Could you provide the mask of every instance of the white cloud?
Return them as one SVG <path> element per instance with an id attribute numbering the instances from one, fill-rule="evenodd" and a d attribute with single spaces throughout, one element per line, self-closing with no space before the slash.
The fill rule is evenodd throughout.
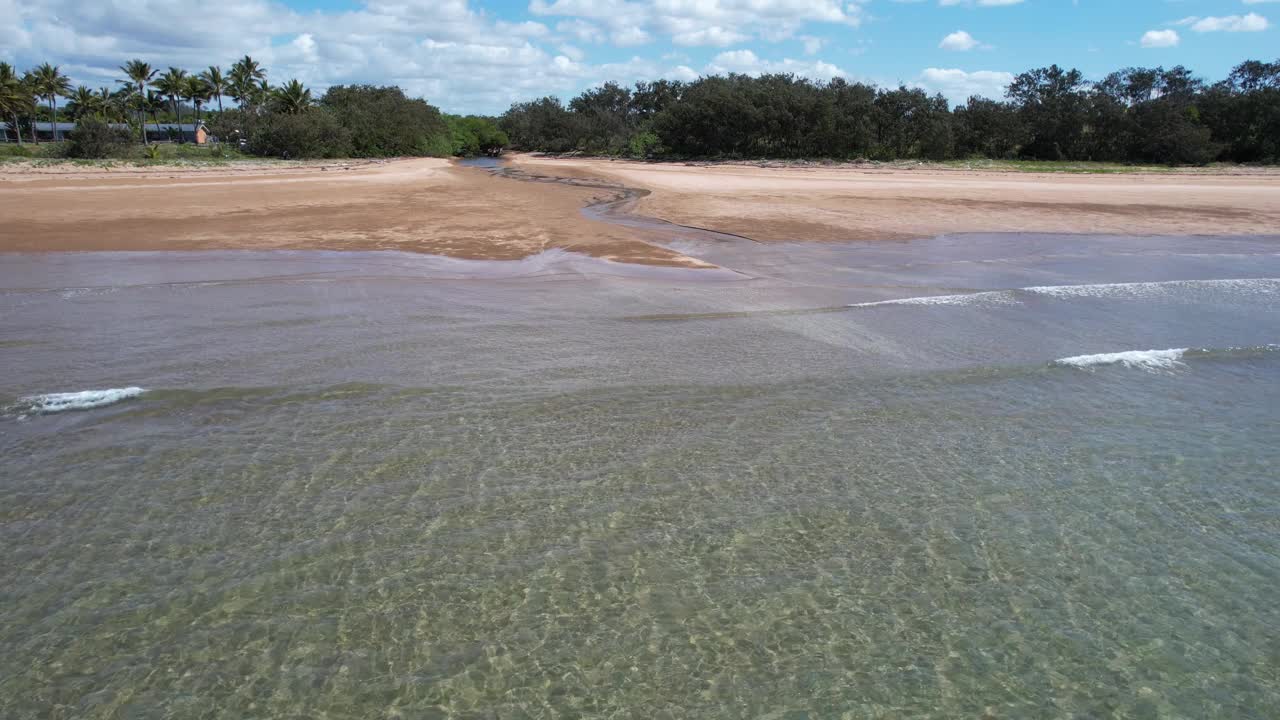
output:
<path id="1" fill-rule="evenodd" d="M 967 51 L 979 46 L 981 44 L 969 33 L 963 30 L 959 30 L 945 36 L 939 45 L 940 49 L 955 51 Z"/>
<path id="2" fill-rule="evenodd" d="M 1189 26 L 1191 30 L 1201 33 L 1214 32 L 1257 32 L 1267 30 L 1270 26 L 1269 21 L 1263 16 L 1251 12 L 1245 15 L 1235 15 L 1216 17 L 1189 17 L 1179 20 L 1176 24 L 1182 26 Z"/>
<path id="3" fill-rule="evenodd" d="M 1180 37 L 1176 31 L 1171 29 L 1164 30 L 1151 30 L 1144 33 L 1139 42 L 1140 46 L 1144 48 L 1167 48 L 1177 46 L 1180 42 Z"/>
<path id="4" fill-rule="evenodd" d="M 587 86 L 612 79 L 625 83 L 662 77 L 693 80 L 702 72 L 791 72 L 820 79 L 843 74 L 843 69 L 815 58 L 770 60 L 730 54 L 701 67 L 685 57 L 643 58 L 604 64 L 588 62 L 589 50 L 600 44 L 632 46 L 665 41 L 680 46 L 728 48 L 753 39 L 797 38 L 809 57 L 822 51 L 823 41 L 802 33 L 806 27 L 824 24 L 857 27 L 865 18 L 866 0 L 530 0 L 534 20 L 514 22 L 481 11 L 476 0 L 362 0 L 356 9 L 298 12 L 275 0 L 224 0 L 200 7 L 200 22 L 192 22 L 191 3 L 180 0 L 42 0 L 0 0 L 0 58 L 25 69 L 45 60 L 60 65 L 75 83 L 114 87 L 120 64 L 137 57 L 160 67 L 179 66 L 194 72 L 214 63 L 225 67 L 247 53 L 265 65 L 274 84 L 296 77 L 319 94 L 332 85 L 355 83 L 395 84 L 452 112 L 502 112 L 511 102 L 553 93 L 566 97 Z"/>
<path id="5" fill-rule="evenodd" d="M 570 35 L 581 42 L 592 43 L 600 43 L 604 41 L 604 33 L 594 24 L 577 19 L 558 22 L 556 26 L 558 32 Z"/>
<path id="6" fill-rule="evenodd" d="M 673 44 L 684 46 L 708 46 L 723 47 L 747 40 L 748 36 L 737 32 L 716 26 L 706 28 L 688 32 L 678 33 L 672 36 Z"/>
<path id="7" fill-rule="evenodd" d="M 834 77 L 847 77 L 848 73 L 835 65 L 821 61 L 800 61 L 788 58 L 778 61 L 763 60 L 751 50 L 743 49 L 718 53 L 706 67 L 706 74 L 725 74 L 730 72 L 751 75 L 757 75 L 769 73 L 789 73 L 817 80 L 828 80 Z"/>
<path id="8" fill-rule="evenodd" d="M 991 98 L 1003 97 L 1005 89 L 1014 79 L 1014 75 L 1008 72 L 983 70 L 970 72 L 959 69 L 927 68 L 921 72 L 917 85 L 931 92 L 941 93 L 954 104 L 965 102 L 968 97 L 976 95 Z"/>
<path id="9" fill-rule="evenodd" d="M 821 50 L 826 43 L 826 39 L 812 36 L 801 36 L 799 39 L 802 44 L 805 55 L 815 55 Z"/>
<path id="10" fill-rule="evenodd" d="M 611 40 L 614 45 L 621 47 L 627 47 L 645 44 L 651 41 L 649 33 L 639 28 L 631 27 L 615 31 L 611 35 Z"/>
<path id="11" fill-rule="evenodd" d="M 605 27 L 612 33 L 641 31 L 653 36 L 665 36 L 678 45 L 723 46 L 755 37 L 771 41 L 789 38 L 808 23 L 824 23 L 857 27 L 864 21 L 866 0 L 530 0 L 529 11 L 537 16 L 571 18 Z"/>
<path id="12" fill-rule="evenodd" d="M 939 5 L 944 7 L 951 6 L 969 6 L 990 7 L 1009 6 L 1022 3 L 1025 0 L 939 0 Z"/>

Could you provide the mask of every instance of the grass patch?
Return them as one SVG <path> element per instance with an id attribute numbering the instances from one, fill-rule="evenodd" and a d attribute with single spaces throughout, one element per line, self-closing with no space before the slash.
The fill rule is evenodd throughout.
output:
<path id="1" fill-rule="evenodd" d="M 1106 174 L 1160 173 L 1175 172 L 1178 168 L 1165 165 L 1143 165 L 1106 162 L 1074 161 L 1009 160 L 973 159 L 943 161 L 935 164 L 945 167 L 959 169 L 1005 171 L 1035 173 Z"/>
<path id="2" fill-rule="evenodd" d="M 271 160 L 247 155 L 228 145 L 202 146 L 192 144 L 157 143 L 149 146 L 134 144 L 123 146 L 108 159 L 82 159 L 66 157 L 68 143 L 43 143 L 39 145 L 9 143 L 0 145 L 0 163 L 22 163 L 40 167 L 59 165 L 69 165 L 89 167 L 153 166 L 158 165 L 218 165 L 247 162 L 267 162 Z"/>

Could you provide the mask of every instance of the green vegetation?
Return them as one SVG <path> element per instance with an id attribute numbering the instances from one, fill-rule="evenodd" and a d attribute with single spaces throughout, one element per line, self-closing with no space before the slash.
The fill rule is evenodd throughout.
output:
<path id="1" fill-rule="evenodd" d="M 1025 172 L 1033 173 L 1108 174 L 1123 174 L 1161 172 L 1169 172 L 1175 169 L 1169 165 L 1147 164 L 1132 164 L 1092 161 L 1013 160 L 996 160 L 984 158 L 956 159 L 943 161 L 937 164 L 942 167 L 958 169 Z"/>
<path id="2" fill-rule="evenodd" d="M 397 87 L 335 86 L 318 99 L 296 78 L 275 87 L 268 82 L 265 67 L 245 55 L 225 73 L 217 65 L 195 74 L 174 66 L 162 73 L 140 58 L 122 65 L 119 90 L 74 88 L 56 66 L 45 64 L 20 77 L 7 63 L 0 63 L 0 114 L 36 145 L 43 139 L 36 133 L 36 123 L 45 120 L 72 121 L 82 125 L 66 143 L 57 143 L 47 152 L 31 153 L 3 148 L 0 157 L 58 157 L 161 161 L 170 151 L 145 152 L 123 140 L 124 134 L 147 146 L 162 130 L 161 122 L 205 123 L 219 148 L 203 152 L 210 157 L 228 157 L 227 147 L 259 157 L 303 158 L 441 156 L 453 154 L 500 153 L 507 140 L 493 119 L 472 117 L 447 120 L 438 109 L 421 99 L 409 98 Z M 180 146 L 193 139 L 188 131 L 172 137 Z M 224 94 L 236 102 L 236 107 L 223 109 Z M 216 100 L 217 110 L 205 115 L 206 106 Z M 56 106 L 58 96 L 69 100 L 61 109 Z"/>
<path id="3" fill-rule="evenodd" d="M 467 157 L 482 155 L 498 156 L 510 142 L 508 137 L 492 118 L 477 116 L 457 116 L 449 115 L 444 117 L 448 126 L 452 142 L 451 153 L 458 156 Z"/>
<path id="4" fill-rule="evenodd" d="M 447 156 L 451 145 L 448 126 L 438 109 L 422 100 L 409 98 L 397 87 L 359 86 L 337 86 L 329 89 L 319 101 L 319 109 L 332 115 L 351 135 L 352 155 L 356 157 Z"/>
<path id="5" fill-rule="evenodd" d="M 26 163 L 42 166 L 68 162 L 78 164 L 107 167 L 141 165 L 214 165 L 255 160 L 254 157 L 225 146 L 199 146 L 192 144 L 181 145 L 176 143 L 154 144 L 143 146 L 130 134 L 126 145 L 113 145 L 105 157 L 90 157 L 87 151 L 77 151 L 71 141 L 56 143 L 44 142 L 37 146 L 29 143 L 20 146 L 15 143 L 0 144 L 0 163 Z"/>
<path id="6" fill-rule="evenodd" d="M 1003 102 L 976 97 L 953 109 L 943 97 L 908 87 L 885 89 L 837 78 L 821 83 L 785 74 L 709 76 L 688 83 L 664 81 L 637 84 L 632 90 L 611 82 L 583 93 L 566 106 L 553 96 L 513 105 L 499 121 L 516 148 L 557 153 L 570 152 L 650 158 L 742 158 L 923 159 L 940 161 L 969 158 L 1126 164 L 1200 165 L 1216 161 L 1280 163 L 1280 63 L 1250 61 L 1237 66 L 1226 80 L 1210 85 L 1184 68 L 1126 68 L 1092 84 L 1080 72 L 1052 66 L 1022 73 L 1008 86 Z M 1087 172 L 1106 172 L 1099 166 L 1090 166 Z"/>
<path id="7" fill-rule="evenodd" d="M 130 136 L 127 130 L 115 127 L 97 118 L 89 117 L 80 120 L 73 131 L 69 135 L 66 152 L 69 157 L 88 159 L 102 159 L 114 157 L 130 146 Z"/>
<path id="8" fill-rule="evenodd" d="M 36 121 L 45 118 L 127 125 L 141 144 L 158 133 L 162 119 L 206 121 L 211 133 L 223 143 L 254 156 L 295 158 L 380 157 L 500 154 L 508 146 L 555 153 L 572 152 L 641 158 L 735 158 L 1011 161 L 1066 163 L 1040 167 L 1052 171 L 1116 172 L 1129 165 L 1203 165 L 1214 162 L 1280 163 L 1280 62 L 1243 62 L 1225 79 L 1211 85 L 1184 68 L 1128 68 L 1087 83 L 1080 71 L 1052 66 L 1017 75 L 1000 101 L 976 97 L 953 109 L 943 97 L 905 86 L 886 89 L 836 78 L 822 83 L 784 74 L 708 76 L 688 83 L 662 80 L 625 87 L 611 82 L 584 92 L 565 105 L 552 96 L 513 105 L 500 119 L 445 115 L 424 100 L 407 97 L 398 87 L 335 86 L 318 98 L 296 78 L 274 87 L 260 63 L 245 55 L 224 74 L 216 65 L 196 74 L 172 67 L 162 73 L 140 59 L 121 66 L 120 89 L 73 87 L 57 67 L 46 63 L 20 76 L 11 65 L 0 63 L 0 113 L 37 146 Z M 95 125 L 65 152 L 87 157 L 136 155 Z M 987 165 L 1025 171 L 1035 165 Z M 236 102 L 235 109 L 223 109 L 224 94 Z M 58 96 L 69 99 L 60 110 L 55 103 Z M 218 110 L 204 114 L 216 98 Z"/>

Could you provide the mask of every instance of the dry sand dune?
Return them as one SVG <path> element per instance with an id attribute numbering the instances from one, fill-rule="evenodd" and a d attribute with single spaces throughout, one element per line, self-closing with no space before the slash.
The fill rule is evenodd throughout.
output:
<path id="1" fill-rule="evenodd" d="M 436 158 L 379 162 L 247 164 L 227 167 L 100 169 L 63 165 L 50 168 L 0 166 L 0 251 L 259 249 L 400 250 L 481 259 L 515 259 L 555 247 L 624 262 L 697 267 L 702 262 L 650 243 L 629 229 L 586 219 L 579 210 L 593 200 L 611 196 L 611 191 L 495 177 Z M 544 175 L 600 178 L 620 185 L 651 190 L 634 211 L 678 223 L 742 235 L 761 241 L 893 240 L 962 232 L 1066 232 L 1140 234 L 1272 234 L 1280 232 L 1280 174 L 1041 175 L 932 169 L 766 168 L 741 165 L 697 166 L 521 156 L 512 159 L 517 168 Z"/>

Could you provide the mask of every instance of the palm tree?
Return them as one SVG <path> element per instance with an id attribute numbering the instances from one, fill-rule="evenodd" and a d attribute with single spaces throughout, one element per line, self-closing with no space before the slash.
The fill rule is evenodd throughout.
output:
<path id="1" fill-rule="evenodd" d="M 191 102 L 195 108 L 195 127 L 199 127 L 201 109 L 202 105 L 210 99 L 213 93 L 211 85 L 206 81 L 202 75 L 193 75 L 186 78 L 183 94 L 183 98 Z"/>
<path id="2" fill-rule="evenodd" d="M 129 92 L 126 88 L 118 93 L 112 93 L 110 89 L 105 87 L 100 87 L 96 94 L 98 104 L 105 119 L 109 121 L 116 122 L 122 121 L 124 117 L 121 111 L 122 107 L 122 99 L 127 99 Z"/>
<path id="3" fill-rule="evenodd" d="M 134 59 L 121 66 L 120 70 L 126 74 L 127 80 L 120 82 L 128 84 L 132 92 L 136 92 L 137 103 L 139 108 L 139 130 L 144 144 L 148 143 L 145 132 L 145 115 L 146 87 L 151 81 L 157 72 L 148 64 L 139 59 Z"/>
<path id="4" fill-rule="evenodd" d="M 100 96 L 86 86 L 81 85 L 68 95 L 69 101 L 66 107 L 73 119 L 77 121 L 85 117 L 102 115 L 106 108 Z"/>
<path id="5" fill-rule="evenodd" d="M 223 112 L 222 97 L 225 93 L 227 89 L 227 81 L 222 72 L 220 66 L 211 66 L 199 75 L 208 85 L 211 97 L 216 97 L 218 102 L 218 110 L 220 114 Z"/>
<path id="6" fill-rule="evenodd" d="M 171 67 L 155 83 L 157 90 L 168 98 L 172 106 L 179 128 L 179 141 L 184 143 L 185 139 L 181 129 L 182 116 L 178 100 L 185 90 L 187 74 L 185 70 Z"/>
<path id="7" fill-rule="evenodd" d="M 56 97 L 68 95 L 71 89 L 69 78 L 60 72 L 58 67 L 45 62 L 33 71 L 35 82 L 34 87 L 38 96 L 47 100 L 49 105 L 52 133 L 52 138 L 57 139 L 56 124 L 57 120 L 56 109 Z"/>
<path id="8" fill-rule="evenodd" d="M 0 62 L 0 116 L 10 117 L 13 122 L 13 127 L 19 145 L 23 144 L 19 123 L 18 112 L 24 108 L 25 103 L 22 98 L 23 90 L 21 81 L 12 65 L 5 62 Z"/>
<path id="9" fill-rule="evenodd" d="M 166 109 L 166 101 L 163 95 L 159 92 L 148 90 L 146 94 L 142 99 L 142 105 L 145 111 L 149 113 L 155 125 L 157 133 L 161 133 L 161 129 L 158 117 L 158 113 Z"/>
<path id="10" fill-rule="evenodd" d="M 36 129 L 36 124 L 38 120 L 39 100 L 39 80 L 33 71 L 27 71 L 20 82 L 20 98 L 23 103 L 25 111 L 31 121 L 31 134 L 35 144 L 39 145 L 40 141 Z"/>
<path id="11" fill-rule="evenodd" d="M 229 74 L 229 89 L 231 95 L 243 109 L 257 112 L 257 106 L 263 99 L 259 83 L 266 83 L 266 72 L 257 61 L 247 55 L 233 64 Z"/>
<path id="12" fill-rule="evenodd" d="M 311 91 L 303 86 L 296 78 L 272 91 L 272 99 L 281 112 L 292 115 L 300 114 L 308 109 L 312 103 Z"/>

